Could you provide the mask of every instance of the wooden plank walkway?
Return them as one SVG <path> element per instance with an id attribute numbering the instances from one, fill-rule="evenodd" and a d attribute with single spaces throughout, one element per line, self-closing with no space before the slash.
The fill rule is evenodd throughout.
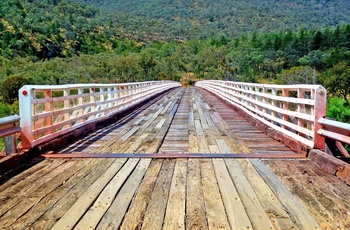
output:
<path id="1" fill-rule="evenodd" d="M 209 158 L 191 159 L 111 158 L 85 158 L 83 159 L 46 159 L 28 169 L 0 186 L 0 226 L 5 229 L 170 229 L 321 229 L 320 224 L 296 196 L 291 193 L 261 160 Z M 230 153 L 291 153 L 289 149 L 265 136 L 210 94 L 193 88 L 180 88 L 172 91 L 151 104 L 144 105 L 134 113 L 117 122 L 57 151 L 61 153 L 133 153 L 137 154 L 152 153 L 200 153 L 207 154 Z"/>

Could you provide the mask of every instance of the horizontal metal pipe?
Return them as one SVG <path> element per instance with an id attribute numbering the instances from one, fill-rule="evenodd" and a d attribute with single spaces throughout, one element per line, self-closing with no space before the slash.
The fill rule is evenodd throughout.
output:
<path id="1" fill-rule="evenodd" d="M 324 118 L 320 118 L 318 121 L 318 123 L 324 126 L 328 126 L 336 128 L 345 130 L 350 131 L 350 124 L 346 123 L 344 123 L 328 119 Z"/>
<path id="2" fill-rule="evenodd" d="M 19 121 L 20 120 L 20 116 L 16 115 L 13 115 L 11 116 L 0 118 L 0 125 L 5 125 L 15 123 Z"/>
<path id="3" fill-rule="evenodd" d="M 168 158 L 275 158 L 284 159 L 291 158 L 302 159 L 307 157 L 303 155 L 295 153 L 296 154 L 235 154 L 231 153 L 217 154 L 204 154 L 206 153 L 201 154 L 195 153 L 197 154 L 187 153 L 165 153 L 143 154 L 136 154 L 124 153 L 126 154 L 118 153 L 103 153 L 99 154 L 87 153 L 59 153 L 57 154 L 43 154 L 42 156 L 46 158 L 163 158 L 161 159 Z"/>
<path id="4" fill-rule="evenodd" d="M 320 135 L 330 139 L 338 141 L 346 144 L 350 144 L 350 136 L 347 136 L 330 131 L 325 130 L 321 129 L 316 133 L 320 134 Z"/>

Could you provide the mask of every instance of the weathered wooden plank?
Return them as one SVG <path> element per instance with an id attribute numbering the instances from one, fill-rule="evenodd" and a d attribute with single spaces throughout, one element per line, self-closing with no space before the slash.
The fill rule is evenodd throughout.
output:
<path id="1" fill-rule="evenodd" d="M 175 161 L 171 160 L 165 160 L 163 163 L 162 168 L 158 176 L 156 184 L 150 201 L 147 208 L 142 226 L 142 229 L 161 229 L 163 224 L 163 220 L 165 215 L 166 208 L 172 177 L 174 169 Z"/>
<path id="2" fill-rule="evenodd" d="M 279 202 L 277 197 L 261 177 L 252 165 L 249 160 L 237 160 L 245 174 L 251 185 L 261 204 L 275 226 L 275 229 L 299 229 L 291 219 L 284 209 L 281 203 Z"/>
<path id="3" fill-rule="evenodd" d="M 152 118 L 157 118 L 164 108 L 163 106 L 161 107 L 153 114 Z"/>
<path id="4" fill-rule="evenodd" d="M 226 167 L 225 163 L 223 159 L 212 159 L 213 163 L 217 181 L 220 189 L 221 194 L 230 224 L 232 229 L 243 229 L 252 228 L 252 225 L 250 221 L 246 211 L 242 203 L 242 201 L 231 179 Z"/>
<path id="5" fill-rule="evenodd" d="M 26 229 L 37 223 L 39 219 L 49 211 L 63 196 L 69 192 L 71 188 L 75 186 L 79 181 L 83 180 L 86 175 L 90 173 L 96 159 L 87 159 L 82 161 L 84 165 L 81 170 L 79 170 L 72 176 L 68 179 L 62 183 L 58 183 L 56 188 L 50 192 L 46 192 L 46 194 L 39 200 L 35 204 L 32 208 L 18 219 L 10 226 L 14 229 Z"/>
<path id="6" fill-rule="evenodd" d="M 269 186 L 271 189 L 277 196 L 279 200 L 282 204 L 291 217 L 297 224 L 301 229 L 321 229 L 318 224 L 307 210 L 290 192 L 282 183 L 275 174 L 273 174 L 261 160 L 254 159 L 250 161 L 254 167 L 261 176 Z"/>
<path id="7" fill-rule="evenodd" d="M 140 229 L 142 226 L 144 216 L 148 205 L 151 199 L 152 193 L 154 189 L 157 179 L 160 170 L 164 160 L 160 159 L 158 160 L 153 160 L 150 165 L 146 172 L 145 176 L 138 189 L 134 198 L 133 199 L 129 209 L 128 210 L 125 215 L 122 223 L 120 229 Z"/>
<path id="8" fill-rule="evenodd" d="M 197 108 L 197 112 L 198 112 L 201 123 L 203 129 L 205 130 L 209 129 L 209 127 L 204 115 L 204 113 L 201 107 L 198 102 L 198 101 L 196 102 Z"/>
<path id="9" fill-rule="evenodd" d="M 174 105 L 172 104 L 175 102 L 171 101 L 170 101 L 161 112 L 160 114 L 164 115 L 167 111 L 173 109 L 170 107 Z"/>
<path id="10" fill-rule="evenodd" d="M 160 129 L 163 125 L 165 123 L 166 119 L 162 118 L 164 119 L 161 119 L 157 125 L 155 127 L 156 129 Z"/>
<path id="11" fill-rule="evenodd" d="M 2 203 L 5 201 L 3 199 L 11 194 L 16 194 L 20 191 L 22 191 L 26 188 L 26 184 L 33 184 L 35 180 L 40 179 L 41 175 L 45 175 L 46 173 L 51 171 L 54 168 L 66 161 L 61 161 L 44 160 L 33 166 L 27 170 L 18 175 L 15 176 L 8 181 L 1 185 L 0 186 L 0 203 Z"/>
<path id="12" fill-rule="evenodd" d="M 86 191 L 71 207 L 58 221 L 53 227 L 52 229 L 62 230 L 63 229 L 69 229 L 73 228 L 75 224 L 79 221 L 82 216 L 89 208 L 104 188 L 109 182 L 116 174 L 126 161 L 126 159 L 119 159 L 114 162 L 103 175 L 96 180 Z"/>
<path id="13" fill-rule="evenodd" d="M 225 208 L 223 202 L 215 175 L 212 161 L 208 159 L 202 159 L 200 161 L 202 184 L 202 188 L 206 211 L 206 215 L 209 229 L 231 229 L 228 219 L 228 213 L 226 213 Z"/>
<path id="14" fill-rule="evenodd" d="M 13 223 L 24 215 L 34 206 L 49 193 L 59 186 L 72 175 L 84 165 L 73 160 L 62 165 L 62 167 L 56 168 L 54 175 L 46 180 L 46 182 L 41 185 L 36 187 L 36 189 L 31 193 L 25 195 L 27 196 L 22 196 L 18 203 L 14 206 L 1 217 L 0 222 L 0 226 L 7 228 L 13 225 Z"/>
<path id="15" fill-rule="evenodd" d="M 139 159 L 129 159 L 126 163 L 118 172 L 108 184 L 104 187 L 103 191 L 99 194 L 97 198 L 91 206 L 86 212 L 85 215 L 83 212 L 75 215 L 83 215 L 80 219 L 75 228 L 76 229 L 80 229 L 95 228 L 104 214 L 111 205 L 114 199 L 121 187 L 127 179 L 132 172 L 139 161 Z"/>
<path id="16" fill-rule="evenodd" d="M 136 132 L 138 131 L 140 127 L 138 126 L 133 126 L 131 129 L 120 138 L 121 140 L 125 141 L 130 137 Z"/>
<path id="17" fill-rule="evenodd" d="M 220 153 L 220 150 L 218 146 L 216 145 L 208 145 L 208 146 L 210 153 L 214 153 L 215 155 Z"/>
<path id="18" fill-rule="evenodd" d="M 104 215 L 97 227 L 97 229 L 118 229 L 122 221 L 136 190 L 150 163 L 150 159 L 142 159 L 137 166 L 123 186 L 108 210 Z M 88 229 L 86 228 L 93 225 L 89 224 L 80 228 L 82 229 Z"/>
<path id="19" fill-rule="evenodd" d="M 89 187 L 92 184 L 98 179 L 115 160 L 109 159 L 94 159 L 88 166 L 86 174 L 82 173 L 82 178 L 79 178 L 77 183 L 70 185 L 69 183 L 65 183 L 62 187 L 67 186 L 67 190 L 63 191 L 64 194 L 56 193 L 60 191 L 56 189 L 47 199 L 49 201 L 53 203 L 49 206 L 45 206 L 45 199 L 43 205 L 41 206 L 46 207 L 43 214 L 32 223 L 31 228 L 34 229 L 51 229 L 52 227 L 65 213 L 75 202 Z"/>
<path id="20" fill-rule="evenodd" d="M 218 146 L 221 153 L 231 153 L 231 152 L 230 148 L 229 148 L 224 140 L 220 139 L 216 139 L 216 142 Z"/>
<path id="21" fill-rule="evenodd" d="M 188 152 L 191 153 L 197 153 L 201 151 L 199 151 L 198 140 L 196 136 L 192 134 L 192 130 L 189 135 L 189 145 Z"/>
<path id="22" fill-rule="evenodd" d="M 1 194 L 0 199 L 2 205 L 0 207 L 0 216 L 3 216 L 7 212 L 13 207 L 17 205 L 24 198 L 29 194 L 30 194 L 38 188 L 44 185 L 54 177 L 58 175 L 62 171 L 54 169 L 59 168 L 67 163 L 67 160 L 51 161 L 52 160 L 45 162 L 50 163 L 43 168 L 44 169 L 37 171 L 39 172 L 34 172 L 30 170 L 33 174 L 28 176 L 27 178 L 24 178 L 16 184 L 3 191 Z M 16 199 L 12 198 L 16 197 Z"/>
<path id="23" fill-rule="evenodd" d="M 186 189 L 186 229 L 208 229 L 206 217 L 206 213 L 204 200 L 201 180 L 200 163 L 198 159 L 188 159 L 188 171 Z"/>
<path id="24" fill-rule="evenodd" d="M 225 130 L 230 129 L 230 127 L 228 125 L 218 112 L 214 112 L 214 114 L 217 119 L 223 127 Z"/>
<path id="25" fill-rule="evenodd" d="M 218 119 L 215 115 L 214 113 L 210 113 L 209 115 L 212 120 L 214 124 L 219 124 L 220 123 Z"/>
<path id="26" fill-rule="evenodd" d="M 202 128 L 201 121 L 199 120 L 195 120 L 195 127 L 196 135 L 199 136 L 204 136 L 204 133 Z"/>
<path id="27" fill-rule="evenodd" d="M 138 138 L 130 143 L 129 142 L 129 146 L 126 150 L 126 152 L 131 153 L 136 153 L 138 148 L 139 150 L 140 146 L 142 146 L 146 138 L 148 137 L 149 133 L 145 132 L 147 133 L 142 133 Z"/>
<path id="28" fill-rule="evenodd" d="M 175 167 L 173 177 L 170 189 L 168 201 L 166 209 L 166 212 L 163 225 L 163 229 L 185 229 L 185 223 L 186 211 L 185 213 L 186 205 L 186 192 L 187 170 L 187 160 L 181 159 L 177 159 Z"/>
<path id="29" fill-rule="evenodd" d="M 273 229 L 274 227 L 272 223 L 255 193 L 252 187 L 246 177 L 245 174 L 236 160 L 230 159 L 225 159 L 226 164 L 232 180 L 233 181 L 241 200 L 250 220 L 255 230 L 256 229 Z"/>
<path id="30" fill-rule="evenodd" d="M 145 116 L 140 117 L 137 121 L 136 121 L 132 124 L 134 125 L 139 125 L 145 118 Z"/>

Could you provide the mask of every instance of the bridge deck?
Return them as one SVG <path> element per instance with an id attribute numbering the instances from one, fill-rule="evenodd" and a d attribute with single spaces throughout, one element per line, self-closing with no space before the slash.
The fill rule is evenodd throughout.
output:
<path id="1" fill-rule="evenodd" d="M 39 229 L 162 229 L 290 229 L 349 229 L 349 212 L 350 188 L 331 176 L 326 174 L 306 160 L 275 160 L 204 158 L 194 159 L 107 158 L 77 158 L 52 159 L 48 158 L 38 163 L 0 186 L 0 226 L 5 228 L 22 229 L 26 228 Z M 177 153 L 241 153 L 280 154 L 292 152 L 282 144 L 267 137 L 210 94 L 193 88 L 183 88 L 172 91 L 152 104 L 147 104 L 134 113 L 117 122 L 57 151 L 61 153 Z"/>

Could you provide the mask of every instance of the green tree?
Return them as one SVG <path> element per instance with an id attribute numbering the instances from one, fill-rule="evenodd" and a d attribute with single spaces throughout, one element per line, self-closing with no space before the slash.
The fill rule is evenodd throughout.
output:
<path id="1" fill-rule="evenodd" d="M 348 97 L 350 93 L 350 67 L 349 63 L 345 62 L 340 62 L 328 71 L 328 72 L 324 77 L 324 83 L 329 93 L 333 95 L 338 96 L 342 98 L 349 103 L 349 101 Z"/>
<path id="2" fill-rule="evenodd" d="M 1 89 L 1 93 L 3 101 L 8 104 L 11 104 L 17 100 L 18 100 L 18 92 L 21 87 L 29 83 L 28 79 L 25 78 L 20 76 L 14 76 L 7 78 L 2 84 Z"/>
<path id="3" fill-rule="evenodd" d="M 341 98 L 337 97 L 332 97 L 327 100 L 327 111 L 326 113 L 327 117 L 333 118 L 340 122 L 349 123 L 350 123 L 350 107 L 348 106 L 348 102 Z"/>
<path id="4" fill-rule="evenodd" d="M 11 108 L 6 104 L 0 102 L 0 118 L 5 117 L 11 115 Z"/>
<path id="5" fill-rule="evenodd" d="M 298 67 L 293 67 L 288 70 L 284 70 L 281 74 L 279 78 L 279 83 L 284 84 L 290 85 L 293 84 L 316 84 L 316 71 L 309 66 L 300 66 Z"/>

